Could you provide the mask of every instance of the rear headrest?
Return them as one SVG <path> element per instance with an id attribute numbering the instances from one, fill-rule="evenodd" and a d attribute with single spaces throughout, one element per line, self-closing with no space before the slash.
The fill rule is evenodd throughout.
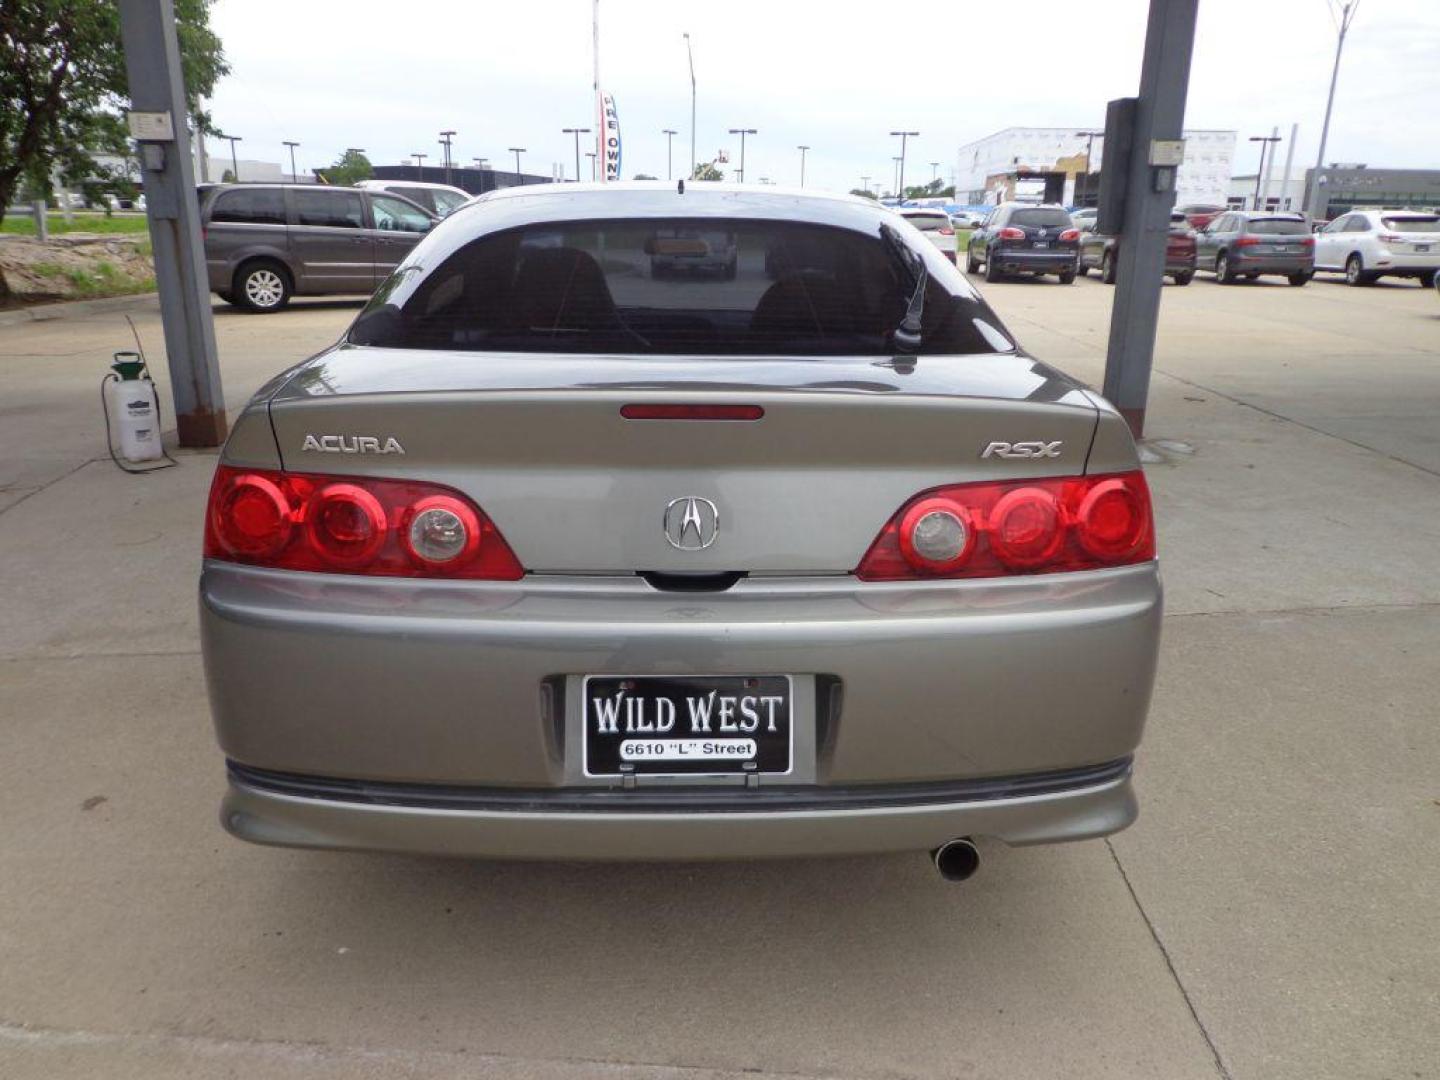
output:
<path id="1" fill-rule="evenodd" d="M 511 318 L 517 326 L 542 330 L 610 330 L 620 326 L 615 306 L 600 266 L 589 253 L 574 248 L 531 248 L 523 251 L 513 284 Z"/>

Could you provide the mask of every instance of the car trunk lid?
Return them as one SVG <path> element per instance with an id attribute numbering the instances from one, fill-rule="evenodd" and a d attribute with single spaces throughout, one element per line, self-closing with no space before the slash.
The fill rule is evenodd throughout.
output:
<path id="1" fill-rule="evenodd" d="M 853 569 L 888 518 L 911 496 L 932 486 L 973 480 L 1081 474 L 1095 429 L 1097 410 L 1074 382 L 1029 358 L 1014 353 L 919 358 L 902 363 L 866 358 L 787 359 L 625 358 L 520 354 L 430 353 L 342 345 L 300 369 L 270 400 L 271 422 L 286 470 L 426 480 L 451 485 L 473 498 L 496 524 L 531 572 L 838 573 Z M 620 410 L 633 405 L 748 405 L 764 411 L 756 420 L 628 420 Z M 697 499 L 708 535 L 712 505 L 719 527 L 703 548 L 667 534 L 665 516 L 671 502 Z"/>

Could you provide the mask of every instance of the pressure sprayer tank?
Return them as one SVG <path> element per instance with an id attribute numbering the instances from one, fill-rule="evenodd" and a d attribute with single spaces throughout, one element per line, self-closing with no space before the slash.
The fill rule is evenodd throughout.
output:
<path id="1" fill-rule="evenodd" d="M 118 434 L 121 455 L 132 462 L 142 462 L 161 458 L 163 453 L 158 420 L 158 401 L 153 383 L 145 372 L 145 366 L 137 352 L 118 352 L 111 366 L 115 374 L 105 384 L 106 407 Z"/>

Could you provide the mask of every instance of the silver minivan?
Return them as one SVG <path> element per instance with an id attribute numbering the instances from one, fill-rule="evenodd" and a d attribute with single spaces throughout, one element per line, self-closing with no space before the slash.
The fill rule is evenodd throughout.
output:
<path id="1" fill-rule="evenodd" d="M 393 194 L 319 185 L 233 184 L 204 188 L 200 195 L 209 286 L 221 299 L 252 312 L 272 312 L 282 309 L 293 295 L 370 294 L 438 220 L 415 202 Z"/>

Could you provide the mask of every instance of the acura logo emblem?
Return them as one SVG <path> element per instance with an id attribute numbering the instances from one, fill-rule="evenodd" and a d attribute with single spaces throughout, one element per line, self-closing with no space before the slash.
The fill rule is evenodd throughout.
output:
<path id="1" fill-rule="evenodd" d="M 668 504 L 664 513 L 663 526 L 666 539 L 672 547 L 684 551 L 695 551 L 707 548 L 715 542 L 718 534 L 718 512 L 714 503 L 704 498 L 690 496 L 675 499 Z"/>

